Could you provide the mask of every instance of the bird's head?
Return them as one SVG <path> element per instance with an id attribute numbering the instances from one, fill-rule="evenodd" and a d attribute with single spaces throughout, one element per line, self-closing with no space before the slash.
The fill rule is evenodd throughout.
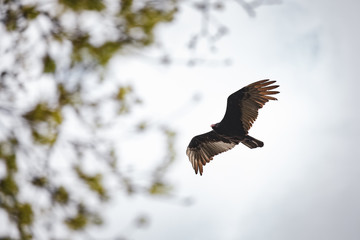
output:
<path id="1" fill-rule="evenodd" d="M 217 128 L 219 124 L 220 123 L 215 123 L 217 124 L 211 124 L 211 128 L 215 130 Z"/>

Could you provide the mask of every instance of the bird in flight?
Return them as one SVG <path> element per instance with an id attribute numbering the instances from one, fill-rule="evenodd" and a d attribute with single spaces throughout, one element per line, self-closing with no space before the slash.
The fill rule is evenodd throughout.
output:
<path id="1" fill-rule="evenodd" d="M 203 172 L 203 166 L 210 162 L 213 158 L 216 155 L 231 149 L 241 142 L 248 147 L 251 148 L 263 147 L 264 143 L 248 135 L 248 132 L 258 115 L 258 110 L 263 107 L 264 104 L 270 100 L 277 100 L 276 98 L 270 95 L 278 94 L 280 92 L 272 90 L 279 87 L 279 85 L 272 85 L 277 81 L 270 81 L 269 79 L 265 79 L 253 83 L 246 86 L 230 95 L 227 99 L 227 106 L 225 114 L 221 122 L 211 125 L 212 131 L 193 137 L 187 148 L 186 153 L 197 175 L 199 171 L 201 176 Z"/>

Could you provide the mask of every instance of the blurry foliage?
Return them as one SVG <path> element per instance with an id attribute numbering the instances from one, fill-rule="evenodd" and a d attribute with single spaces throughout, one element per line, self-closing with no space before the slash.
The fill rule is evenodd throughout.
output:
<path id="1" fill-rule="evenodd" d="M 172 189 L 172 187 L 161 182 L 154 182 L 150 188 L 149 191 L 150 194 L 155 195 L 160 195 L 169 194 L 169 193 Z"/>
<path id="2" fill-rule="evenodd" d="M 30 225 L 33 221 L 33 213 L 31 205 L 28 203 L 23 203 L 25 204 L 20 204 L 17 206 L 16 213 L 17 221 L 22 225 Z"/>
<path id="3" fill-rule="evenodd" d="M 147 215 L 141 214 L 143 215 L 139 215 L 135 220 L 135 223 L 138 228 L 144 228 L 148 226 L 149 224 L 149 217 Z"/>
<path id="4" fill-rule="evenodd" d="M 43 59 L 43 65 L 44 67 L 43 72 L 46 73 L 54 73 L 56 69 L 56 64 L 54 60 L 48 55 L 46 55 Z"/>
<path id="5" fill-rule="evenodd" d="M 74 166 L 76 167 L 74 168 L 78 176 L 83 182 L 87 184 L 90 189 L 99 195 L 99 196 L 102 200 L 106 200 L 108 198 L 107 195 L 106 190 L 105 190 L 101 181 L 102 179 L 102 174 L 89 175 L 84 173 L 82 169 L 78 166 Z"/>
<path id="6" fill-rule="evenodd" d="M 52 192 L 52 200 L 57 203 L 59 204 L 66 205 L 69 201 L 69 195 L 66 189 L 62 186 L 61 186 L 57 188 Z"/>
<path id="7" fill-rule="evenodd" d="M 2 1 L 0 8 L 0 33 L 6 44 L 0 44 L 1 58 L 10 64 L 0 65 L 0 161 L 4 163 L 5 169 L 4 175 L 0 175 L 0 209 L 2 214 L 6 213 L 12 223 L 18 231 L 16 238 L 23 239 L 31 239 L 34 232 L 47 232 L 39 225 L 34 225 L 34 220 L 52 215 L 60 209 L 70 209 L 58 219 L 53 219 L 47 224 L 54 227 L 62 223 L 71 230 L 79 232 L 87 228 L 90 224 L 101 225 L 103 221 L 99 212 L 90 210 L 87 192 L 85 196 L 74 194 L 74 189 L 88 189 L 100 199 L 99 205 L 111 197 L 104 183 L 105 178 L 117 178 L 124 187 L 125 194 L 139 193 L 139 188 L 132 178 L 123 174 L 117 163 L 118 154 L 113 139 L 99 139 L 98 134 L 106 127 L 116 124 L 116 119 L 121 117 L 141 101 L 136 95 L 131 85 L 123 85 L 113 82 L 115 92 L 102 94 L 99 99 L 88 97 L 90 84 L 95 84 L 93 91 L 101 90 L 104 83 L 113 81 L 106 73 L 107 64 L 114 56 L 125 53 L 127 48 L 142 48 L 154 42 L 154 29 L 159 23 L 172 21 L 177 10 L 177 1 L 113 1 L 112 5 L 101 0 L 81 0 L 77 1 L 63 0 L 45 2 L 15 1 Z M 75 163 L 71 174 L 78 180 L 70 184 L 59 180 L 54 177 L 65 173 L 52 166 L 54 161 L 67 161 Z M 25 195 L 26 203 L 19 194 L 32 186 L 44 198 L 48 197 L 52 204 L 39 207 L 34 196 Z M 77 121 L 89 136 L 80 138 L 64 133 L 69 131 L 68 121 Z M 98 24 L 91 29 L 83 27 L 84 14 L 97 14 Z M 98 173 L 88 173 L 84 166 L 89 165 L 88 156 L 93 156 L 99 166 Z M 112 105 L 114 118 L 110 121 L 102 116 L 101 111 L 106 105 Z M 36 98 L 30 96 L 33 90 L 37 94 Z M 49 227 L 48 237 L 60 237 L 53 236 Z M 68 152 L 59 156 L 58 152 Z M 23 178 L 28 179 L 28 183 L 24 182 Z M 154 184 L 149 180 L 149 187 Z M 71 18 L 72 24 L 67 24 Z M 24 166 L 19 170 L 18 165 Z"/>
<path id="8" fill-rule="evenodd" d="M 45 187 L 48 182 L 47 178 L 45 177 L 34 177 L 31 181 L 31 182 L 34 186 L 41 187 Z"/>
<path id="9" fill-rule="evenodd" d="M 188 1 L 180 3 L 176 0 L 118 0 L 114 1 L 92 0 L 68 0 L 48 1 L 2 0 L 0 6 L 0 101 L 0 170 L 5 170 L 0 172 L 0 214 L 6 214 L 10 222 L 17 231 L 15 235 L 1 236 L 2 239 L 36 239 L 40 236 L 50 239 L 70 239 L 73 231 L 83 234 L 88 226 L 102 224 L 101 209 L 92 207 L 90 202 L 95 202 L 97 206 L 101 206 L 115 194 L 131 194 L 170 195 L 174 188 L 165 180 L 165 176 L 176 157 L 175 147 L 176 133 L 166 126 L 157 126 L 145 120 L 128 128 L 137 129 L 133 134 L 141 134 L 153 128 L 162 134 L 166 143 L 165 156 L 150 172 L 148 182 L 140 184 L 118 164 L 118 148 L 114 139 L 108 138 L 103 133 L 115 126 L 119 119 L 123 118 L 142 102 L 131 85 L 118 83 L 107 74 L 107 65 L 115 56 L 129 54 L 129 50 L 144 48 L 155 41 L 156 26 L 173 20 L 181 4 L 189 4 L 200 13 L 203 18 L 201 30 L 191 37 L 188 46 L 192 52 L 203 38 L 207 38 L 212 49 L 217 41 L 228 32 L 227 27 L 215 18 L 213 11 L 222 11 L 226 7 L 224 2 L 219 0 Z M 254 9 L 263 4 L 276 2 L 275 0 L 246 2 L 241 0 L 233 0 L 246 10 L 250 16 L 254 16 Z M 144 214 L 134 219 L 137 228 L 149 226 L 149 218 Z M 115 191 L 106 185 L 106 179 L 115 179 L 120 185 Z M 164 64 L 170 64 L 174 61 L 167 54 L 159 60 Z M 193 58 L 188 61 L 188 66 L 194 66 L 204 60 Z M 74 168 L 66 169 L 58 168 L 57 164 L 65 162 Z M 97 22 L 89 28 L 85 23 L 94 17 Z M 108 112 L 110 119 L 102 112 L 108 106 L 112 106 L 112 111 Z M 56 235 L 63 226 L 69 230 L 62 235 Z M 86 166 L 96 166 L 96 171 L 87 171 Z M 112 92 L 106 91 L 106 85 L 111 86 Z"/>
<path id="10" fill-rule="evenodd" d="M 14 179 L 12 175 L 7 175 L 6 177 L 1 179 L 0 182 L 1 192 L 6 196 L 11 196 L 9 197 L 15 196 L 18 192 L 18 188 L 17 184 Z"/>
<path id="11" fill-rule="evenodd" d="M 71 0 L 59 0 L 59 3 L 75 11 L 92 10 L 96 11 L 100 11 L 104 9 L 105 7 L 104 2 L 103 4 L 102 0 L 79 0 L 75 1 Z"/>
<path id="12" fill-rule="evenodd" d="M 33 141 L 36 143 L 44 145 L 52 145 L 56 142 L 58 135 L 60 126 L 63 120 L 62 112 L 60 107 L 54 109 L 46 104 L 48 103 L 40 102 L 30 111 L 23 115 L 23 118 L 28 121 L 28 125 L 31 130 Z"/>
<path id="13" fill-rule="evenodd" d="M 88 224 L 101 225 L 103 222 L 100 216 L 96 213 L 92 212 L 83 205 L 83 203 L 79 203 L 77 207 L 76 215 L 71 217 L 66 218 L 64 222 L 71 229 L 77 231 L 83 230 Z"/>

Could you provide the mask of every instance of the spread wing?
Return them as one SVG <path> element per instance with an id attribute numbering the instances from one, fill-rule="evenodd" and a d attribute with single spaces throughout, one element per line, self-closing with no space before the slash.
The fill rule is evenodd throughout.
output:
<path id="1" fill-rule="evenodd" d="M 277 85 L 271 85 L 277 81 L 269 81 L 269 79 L 265 79 L 253 83 L 246 86 L 234 93 L 229 96 L 227 100 L 227 107 L 225 115 L 220 125 L 232 127 L 239 126 L 239 120 L 241 122 L 244 134 L 247 134 L 252 125 L 257 118 L 258 114 L 258 110 L 264 106 L 264 104 L 270 100 L 277 100 L 275 97 L 269 96 L 279 93 L 278 91 L 271 91 L 279 86 Z"/>
<path id="2" fill-rule="evenodd" d="M 220 135 L 213 131 L 211 131 L 204 134 L 196 136 L 191 140 L 189 145 L 186 151 L 186 153 L 194 169 L 196 174 L 199 172 L 201 176 L 203 172 L 203 166 L 212 160 L 214 156 L 221 153 L 233 148 L 233 147 L 239 143 L 236 139 L 232 139 L 226 138 Z"/>

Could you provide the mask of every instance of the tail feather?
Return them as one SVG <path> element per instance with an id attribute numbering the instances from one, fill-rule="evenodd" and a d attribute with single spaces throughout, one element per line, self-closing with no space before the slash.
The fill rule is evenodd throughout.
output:
<path id="1" fill-rule="evenodd" d="M 252 137 L 248 135 L 244 137 L 246 138 L 242 141 L 243 144 L 252 149 L 252 148 L 263 147 L 264 145 L 264 143 L 263 142 Z"/>

